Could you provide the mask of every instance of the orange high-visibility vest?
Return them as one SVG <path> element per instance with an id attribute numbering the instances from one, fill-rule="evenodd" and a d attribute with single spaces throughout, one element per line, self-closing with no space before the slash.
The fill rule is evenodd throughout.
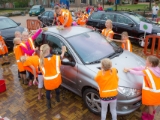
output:
<path id="1" fill-rule="evenodd" d="M 61 9 L 61 16 L 58 16 L 58 20 L 59 20 L 61 24 L 63 24 L 66 17 L 68 17 L 68 20 L 65 26 L 66 27 L 68 27 L 72 25 L 72 20 L 73 22 L 71 14 L 68 10 L 64 9 Z"/>
<path id="2" fill-rule="evenodd" d="M 147 105 L 160 105 L 160 77 L 157 77 L 152 71 L 147 68 L 142 72 L 145 74 L 143 82 L 142 93 L 142 104 Z"/>
<path id="3" fill-rule="evenodd" d="M 20 47 L 20 45 L 16 45 L 18 46 L 15 46 L 13 50 L 14 50 L 14 52 L 17 64 L 19 72 L 25 71 L 23 64 L 20 60 L 20 57 L 23 56 L 23 53 Z"/>
<path id="4" fill-rule="evenodd" d="M 119 79 L 117 74 L 117 70 L 114 68 L 110 69 L 112 70 L 105 71 L 105 73 L 103 76 L 103 72 L 100 70 L 95 78 L 95 80 L 98 84 L 99 88 L 99 93 L 101 98 L 110 97 L 116 96 L 118 93 L 117 89 L 118 87 L 118 79 Z"/>
<path id="5" fill-rule="evenodd" d="M 52 57 L 44 58 L 44 64 L 43 68 L 41 65 L 40 68 L 41 69 L 44 79 L 44 83 L 45 89 L 50 90 L 52 90 L 58 88 L 62 82 L 60 71 L 60 64 L 61 66 L 60 56 L 54 55 Z"/>
<path id="6" fill-rule="evenodd" d="M 4 41 L 2 36 L 0 36 L 0 55 L 4 55 L 4 54 L 8 53 L 8 49 Z"/>
<path id="7" fill-rule="evenodd" d="M 87 18 L 88 20 L 88 15 L 86 14 L 87 15 L 83 14 L 81 18 L 78 18 L 77 23 L 79 25 L 85 25 L 86 23 Z"/>
<path id="8" fill-rule="evenodd" d="M 28 48 L 25 43 L 21 42 L 20 45 L 21 46 L 27 49 L 28 51 Z M 28 55 L 22 52 L 23 54 L 23 55 L 27 56 Z"/>
<path id="9" fill-rule="evenodd" d="M 110 34 L 110 38 L 113 39 L 114 33 L 111 29 L 107 31 L 105 30 L 107 29 L 103 29 L 102 31 L 102 35 L 105 35 L 103 36 L 108 37 Z"/>
<path id="10" fill-rule="evenodd" d="M 121 45 L 122 48 L 131 52 L 132 52 L 132 45 L 129 39 L 125 42 L 127 43 L 122 43 L 122 47 Z"/>
<path id="11" fill-rule="evenodd" d="M 35 50 L 34 42 L 33 42 L 32 38 L 29 38 L 28 40 L 31 50 Z"/>
<path id="12" fill-rule="evenodd" d="M 32 66 L 30 65 L 34 66 L 34 67 L 36 70 L 37 75 L 38 75 L 38 71 L 39 61 L 39 57 L 35 55 L 33 56 L 28 56 L 28 57 L 24 63 L 23 62 L 24 69 L 32 73 L 33 75 L 33 72 L 31 68 L 28 66 Z"/>

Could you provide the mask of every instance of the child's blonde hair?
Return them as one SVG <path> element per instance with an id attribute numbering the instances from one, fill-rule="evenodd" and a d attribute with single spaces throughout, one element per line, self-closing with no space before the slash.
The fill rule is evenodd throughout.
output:
<path id="1" fill-rule="evenodd" d="M 26 31 L 24 31 L 23 30 L 22 35 L 27 35 L 25 34 L 29 35 L 30 34 Z"/>
<path id="2" fill-rule="evenodd" d="M 16 31 L 15 33 L 15 37 L 17 37 L 17 34 L 21 34 L 21 32 L 20 31 Z"/>
<path id="3" fill-rule="evenodd" d="M 114 28 L 113 27 L 112 22 L 109 18 L 108 20 L 106 20 L 107 23 L 108 21 L 110 25 L 110 29 Z"/>
<path id="4" fill-rule="evenodd" d="M 154 56 L 148 56 L 147 58 L 148 62 L 152 64 L 152 67 L 156 67 L 159 66 L 159 61 L 158 57 Z"/>
<path id="5" fill-rule="evenodd" d="M 51 49 L 50 48 L 48 44 L 43 44 L 40 48 L 40 66 L 43 67 L 44 65 L 44 55 L 46 54 L 47 50 Z"/>
<path id="6" fill-rule="evenodd" d="M 16 46 L 18 40 L 22 41 L 21 40 L 20 38 L 14 38 L 13 41 L 14 46 Z"/>
<path id="7" fill-rule="evenodd" d="M 27 56 L 21 56 L 20 59 L 21 62 L 25 62 L 27 58 Z"/>
<path id="8" fill-rule="evenodd" d="M 128 37 L 128 32 L 124 31 L 124 33 L 123 31 L 121 35 L 125 35 L 124 36 Z"/>
<path id="9" fill-rule="evenodd" d="M 102 69 L 105 71 L 109 70 L 110 68 L 111 70 L 112 64 L 112 63 L 110 59 L 106 58 L 101 60 Z"/>

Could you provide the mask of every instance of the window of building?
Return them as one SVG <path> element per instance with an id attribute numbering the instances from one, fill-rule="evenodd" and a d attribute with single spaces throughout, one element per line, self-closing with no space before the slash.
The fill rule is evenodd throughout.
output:
<path id="1" fill-rule="evenodd" d="M 81 3 L 86 3 L 86 0 L 81 0 Z"/>
<path id="2" fill-rule="evenodd" d="M 75 4 L 75 0 L 70 0 L 70 3 Z"/>

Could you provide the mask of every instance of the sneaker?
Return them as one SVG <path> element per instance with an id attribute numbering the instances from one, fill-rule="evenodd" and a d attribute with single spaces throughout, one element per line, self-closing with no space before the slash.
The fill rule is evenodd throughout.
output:
<path id="1" fill-rule="evenodd" d="M 32 81 L 29 81 L 28 85 L 31 86 L 32 86 Z"/>

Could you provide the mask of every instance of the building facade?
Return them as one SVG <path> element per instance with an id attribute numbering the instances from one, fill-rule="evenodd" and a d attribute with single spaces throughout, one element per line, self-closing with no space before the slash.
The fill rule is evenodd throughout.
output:
<path id="1" fill-rule="evenodd" d="M 70 6 L 80 7 L 81 6 L 86 6 L 88 4 L 93 5 L 97 5 L 99 3 L 103 3 L 103 0 L 68 0 L 70 1 Z M 30 1 L 29 5 L 32 6 L 33 5 L 40 4 L 46 7 L 49 7 L 51 2 L 54 1 L 54 3 L 58 2 L 58 3 L 67 1 L 65 0 L 30 0 Z M 107 0 L 104 0 L 105 1 Z"/>

